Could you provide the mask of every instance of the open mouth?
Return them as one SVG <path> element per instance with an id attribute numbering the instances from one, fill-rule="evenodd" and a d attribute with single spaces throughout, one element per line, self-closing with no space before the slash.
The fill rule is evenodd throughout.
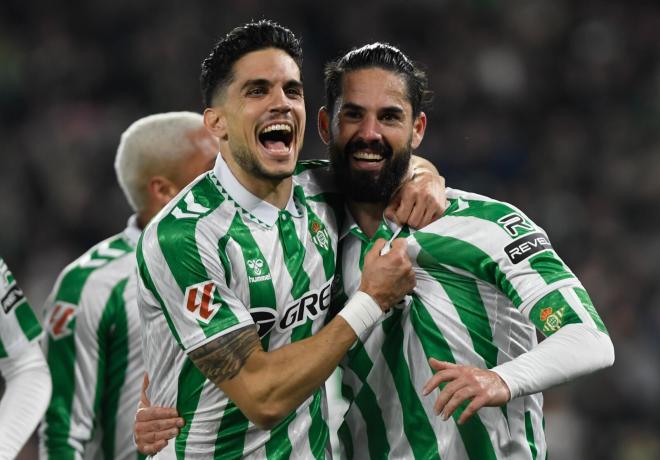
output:
<path id="1" fill-rule="evenodd" d="M 263 145 L 266 150 L 273 152 L 288 152 L 293 140 L 293 129 L 289 124 L 281 123 L 277 123 L 266 126 L 258 135 L 259 142 Z"/>

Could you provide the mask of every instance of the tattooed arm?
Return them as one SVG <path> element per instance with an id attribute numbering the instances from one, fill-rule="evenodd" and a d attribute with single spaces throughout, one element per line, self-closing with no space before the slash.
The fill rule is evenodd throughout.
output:
<path id="1" fill-rule="evenodd" d="M 313 336 L 267 352 L 263 350 L 255 327 L 251 325 L 223 335 L 214 340 L 191 351 L 189 356 L 207 378 L 215 383 L 241 410 L 254 423 L 262 429 L 269 429 L 294 410 L 322 385 L 357 338 L 356 331 L 360 330 L 354 316 L 342 316 L 343 311 L 320 331 Z M 391 251 L 382 257 L 379 252 L 385 244 L 385 240 L 379 240 L 365 257 L 364 269 L 360 290 L 370 295 L 383 310 L 387 310 L 414 287 L 415 282 L 411 264 L 406 253 L 405 239 L 394 242 Z"/>

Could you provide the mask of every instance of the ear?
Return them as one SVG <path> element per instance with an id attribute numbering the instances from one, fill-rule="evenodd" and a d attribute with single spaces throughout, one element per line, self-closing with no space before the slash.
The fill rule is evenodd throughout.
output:
<path id="1" fill-rule="evenodd" d="M 157 205 L 159 209 L 165 206 L 179 191 L 179 189 L 172 181 L 165 177 L 161 176 L 154 176 L 149 179 L 147 186 L 150 202 Z"/>
<path id="2" fill-rule="evenodd" d="M 217 107 L 211 107 L 205 109 L 203 114 L 204 124 L 208 131 L 221 140 L 227 141 L 228 137 L 226 119 L 223 111 Z"/>
<path id="3" fill-rule="evenodd" d="M 411 146 L 413 149 L 417 149 L 421 143 L 424 136 L 425 131 L 427 122 L 426 116 L 424 112 L 420 112 L 420 114 L 416 118 L 413 123 L 413 132 Z"/>
<path id="4" fill-rule="evenodd" d="M 329 144 L 331 138 L 330 129 L 331 118 L 327 108 L 324 106 L 319 109 L 318 116 L 318 131 L 320 136 L 322 140 L 326 145 Z"/>

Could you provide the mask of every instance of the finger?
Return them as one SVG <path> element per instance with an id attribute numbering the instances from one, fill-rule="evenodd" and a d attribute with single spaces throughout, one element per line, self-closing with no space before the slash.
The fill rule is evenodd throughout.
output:
<path id="1" fill-rule="evenodd" d="M 393 240 L 392 245 L 391 244 L 392 249 L 390 253 L 394 252 L 394 253 L 398 252 L 405 253 L 407 250 L 407 240 L 404 238 L 397 238 Z"/>
<path id="2" fill-rule="evenodd" d="M 426 383 L 423 388 L 423 395 L 426 396 L 432 392 L 435 388 L 439 387 L 442 383 L 450 381 L 455 379 L 458 375 L 455 371 L 449 369 L 436 372 Z"/>
<path id="3" fill-rule="evenodd" d="M 178 411 L 174 408 L 160 407 L 152 407 L 142 408 L 138 409 L 136 416 L 136 422 L 144 422 L 154 420 L 164 419 L 168 419 L 178 417 Z"/>
<path id="4" fill-rule="evenodd" d="M 147 433 L 161 431 L 165 431 L 182 427 L 184 422 L 182 418 L 178 417 L 163 419 L 140 422 L 135 422 L 135 429 L 136 433 Z"/>
<path id="5" fill-rule="evenodd" d="M 432 207 L 429 207 L 424 214 L 424 216 L 422 217 L 418 228 L 422 228 L 430 224 L 436 220 L 437 219 L 436 215 L 438 214 L 438 211 Z"/>
<path id="6" fill-rule="evenodd" d="M 464 386 L 453 393 L 452 397 L 447 403 L 441 413 L 442 419 L 446 421 L 450 418 L 459 406 L 465 401 L 474 397 L 476 393 L 476 390 L 468 386 Z"/>
<path id="7" fill-rule="evenodd" d="M 382 250 L 387 243 L 387 241 L 386 240 L 382 238 L 378 238 L 374 243 L 372 247 L 369 251 L 365 256 L 365 258 L 369 257 L 370 259 L 380 257 L 380 254 Z"/>
<path id="8" fill-rule="evenodd" d="M 384 211 L 384 215 L 387 219 L 396 223 L 399 224 L 401 223 L 397 220 L 396 211 L 400 205 L 401 199 L 401 194 L 397 193 L 390 201 L 390 202 Z"/>
<path id="9" fill-rule="evenodd" d="M 440 392 L 438 396 L 434 405 L 434 410 L 437 416 L 444 410 L 447 403 L 449 402 L 456 392 L 463 388 L 466 384 L 466 381 L 460 380 L 453 380 L 447 384 L 445 386 Z"/>
<path id="10" fill-rule="evenodd" d="M 180 429 L 172 424 L 168 425 L 168 427 L 160 427 L 148 426 L 145 424 L 135 426 L 135 438 L 141 442 L 152 443 L 161 440 L 167 440 L 178 436 Z"/>
<path id="11" fill-rule="evenodd" d="M 409 223 L 409 219 L 413 208 L 413 202 L 408 198 L 402 199 L 398 206 L 395 210 L 395 220 L 401 224 L 405 224 Z"/>
<path id="12" fill-rule="evenodd" d="M 485 405 L 486 398 L 482 396 L 475 396 L 460 416 L 457 423 L 460 425 L 466 422 L 480 409 Z"/>
<path id="13" fill-rule="evenodd" d="M 146 407 L 150 406 L 150 401 L 147 396 L 146 392 L 149 384 L 149 378 L 147 373 L 145 371 L 144 375 L 143 380 L 140 397 L 140 402 L 141 406 L 146 406 Z"/>
<path id="14" fill-rule="evenodd" d="M 423 217 L 427 210 L 427 206 L 424 202 L 416 201 L 413 205 L 410 215 L 408 218 L 408 225 L 415 228 L 420 228 L 421 224 L 423 220 Z"/>
<path id="15" fill-rule="evenodd" d="M 157 453 L 168 445 L 166 441 L 158 441 L 158 442 L 146 444 L 137 444 L 138 449 L 142 454 L 149 455 L 153 455 Z"/>
<path id="16" fill-rule="evenodd" d="M 444 361 L 441 361 L 435 358 L 432 357 L 428 359 L 429 364 L 434 370 L 439 371 L 445 369 L 449 369 L 458 367 L 458 365 L 457 364 Z"/>

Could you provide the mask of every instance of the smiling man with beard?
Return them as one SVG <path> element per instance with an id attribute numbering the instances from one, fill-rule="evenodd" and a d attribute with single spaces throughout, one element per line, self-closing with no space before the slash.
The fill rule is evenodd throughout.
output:
<path id="1" fill-rule="evenodd" d="M 382 219 L 389 196 L 400 182 L 413 150 L 421 144 L 427 122 L 423 107 L 427 99 L 426 78 L 404 54 L 393 46 L 377 43 L 354 50 L 326 67 L 326 106 L 319 112 L 319 131 L 329 150 L 338 183 L 345 192 L 350 213 L 340 234 L 341 265 L 337 270 L 344 289 L 337 296 L 339 304 L 358 288 L 362 258 L 380 237 L 396 242 L 405 237 L 418 282 L 411 295 L 360 336 L 343 361 L 343 393 L 350 404 L 339 434 L 345 458 L 545 459 L 541 390 L 612 364 L 614 357 L 611 340 L 585 289 L 552 248 L 545 232 L 514 206 L 479 195 L 447 188 L 450 205 L 441 218 L 417 231 Z M 537 345 L 535 327 L 547 338 Z"/>

